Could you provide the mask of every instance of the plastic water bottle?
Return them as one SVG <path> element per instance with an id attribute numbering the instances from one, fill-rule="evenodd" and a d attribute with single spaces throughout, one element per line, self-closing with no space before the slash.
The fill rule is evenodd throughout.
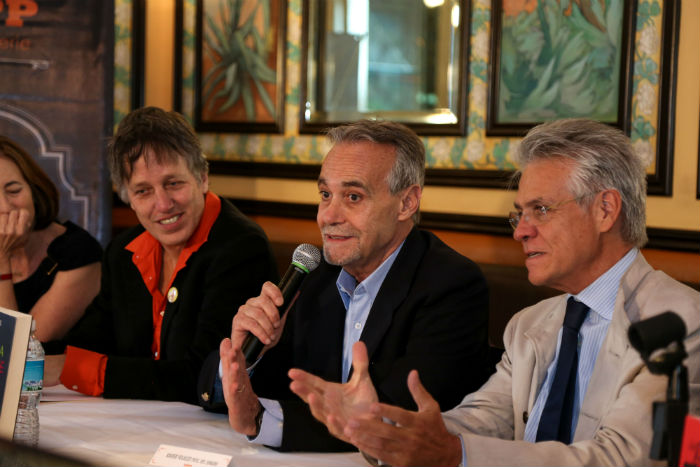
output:
<path id="1" fill-rule="evenodd" d="M 28 345 L 24 374 L 18 410 L 16 420 L 13 440 L 18 443 L 34 447 L 38 445 L 39 435 L 39 424 L 38 405 L 43 387 L 44 365 L 44 351 L 42 346 L 35 336 L 35 322 L 32 321 L 30 338 Z"/>

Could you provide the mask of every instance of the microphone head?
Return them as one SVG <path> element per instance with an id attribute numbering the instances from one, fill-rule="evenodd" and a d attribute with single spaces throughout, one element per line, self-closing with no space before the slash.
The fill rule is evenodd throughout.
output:
<path id="1" fill-rule="evenodd" d="M 309 244 L 301 244 L 293 251 L 292 263 L 309 273 L 319 266 L 321 259 L 321 255 L 319 250 L 316 246 Z"/>
<path id="2" fill-rule="evenodd" d="M 682 342 L 686 334 L 686 327 L 682 318 L 670 310 L 660 314 L 633 324 L 628 328 L 628 337 L 631 344 L 642 356 L 647 356 L 656 350 L 665 347 L 674 342 Z"/>

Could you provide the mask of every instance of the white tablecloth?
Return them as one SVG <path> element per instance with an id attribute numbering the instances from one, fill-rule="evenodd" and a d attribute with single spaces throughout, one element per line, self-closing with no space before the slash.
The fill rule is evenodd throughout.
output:
<path id="1" fill-rule="evenodd" d="M 129 400 L 107 400 L 100 398 L 82 397 L 58 401 L 67 390 L 59 388 L 48 388 L 39 406 L 40 422 L 40 438 L 39 447 L 48 451 L 98 465 L 121 466 L 146 466 L 159 446 L 165 444 L 234 456 L 230 466 L 367 466 L 359 453 L 322 454 L 318 453 L 281 453 L 249 442 L 230 428 L 226 416 L 206 412 L 197 406 L 176 402 Z"/>

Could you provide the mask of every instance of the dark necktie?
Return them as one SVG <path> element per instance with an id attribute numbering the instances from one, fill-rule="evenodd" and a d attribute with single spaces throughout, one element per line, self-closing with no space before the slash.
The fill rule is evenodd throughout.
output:
<path id="1" fill-rule="evenodd" d="M 568 301 L 563 325 L 561 342 L 558 360 L 552 385 L 541 416 L 535 441 L 557 440 L 567 444 L 571 443 L 571 433 L 573 409 L 576 387 L 578 359 L 578 336 L 579 330 L 589 310 L 586 305 L 570 297 Z"/>

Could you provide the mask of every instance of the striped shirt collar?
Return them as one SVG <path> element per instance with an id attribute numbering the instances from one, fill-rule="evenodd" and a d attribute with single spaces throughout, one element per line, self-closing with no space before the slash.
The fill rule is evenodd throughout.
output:
<path id="1" fill-rule="evenodd" d="M 632 248 L 614 265 L 578 294 L 574 296 L 576 300 L 581 301 L 603 318 L 611 321 L 613 313 L 620 282 L 623 276 L 636 257 L 639 251 L 637 248 Z M 572 295 L 568 293 L 567 297 Z"/>

